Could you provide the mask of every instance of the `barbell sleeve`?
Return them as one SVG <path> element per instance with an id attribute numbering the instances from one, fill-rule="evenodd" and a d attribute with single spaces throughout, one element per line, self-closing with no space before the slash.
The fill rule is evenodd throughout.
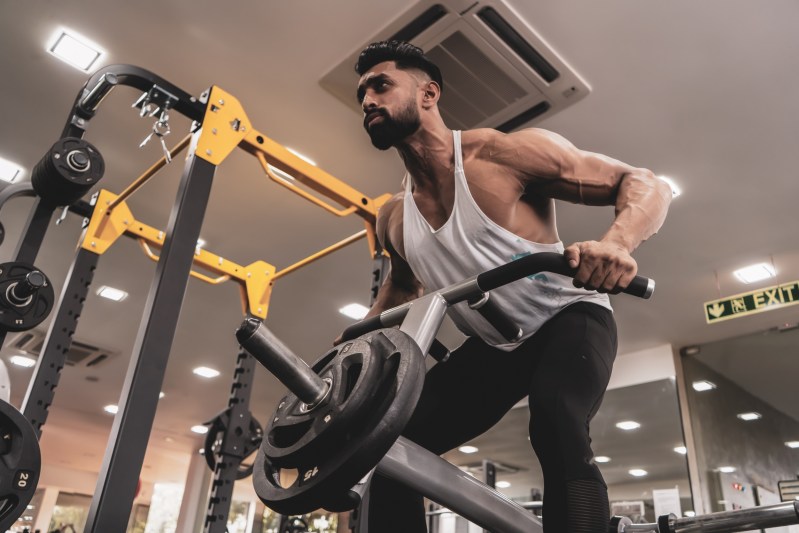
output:
<path id="1" fill-rule="evenodd" d="M 302 401 L 308 405 L 317 405 L 326 395 L 329 387 L 327 383 L 314 372 L 306 363 L 279 340 L 260 320 L 251 317 L 244 320 L 236 333 L 237 339 L 241 345 L 246 350 Z"/>

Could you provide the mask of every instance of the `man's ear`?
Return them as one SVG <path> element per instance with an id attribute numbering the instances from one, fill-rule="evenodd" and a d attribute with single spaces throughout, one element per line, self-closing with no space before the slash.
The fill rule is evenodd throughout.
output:
<path id="1" fill-rule="evenodd" d="M 440 86 L 434 81 L 428 81 L 423 88 L 423 100 L 422 105 L 425 107 L 431 107 L 436 104 L 440 98 L 441 92 Z"/>

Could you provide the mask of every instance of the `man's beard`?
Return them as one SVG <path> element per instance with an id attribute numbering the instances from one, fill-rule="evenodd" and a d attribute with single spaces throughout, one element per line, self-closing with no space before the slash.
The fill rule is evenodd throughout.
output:
<path id="1" fill-rule="evenodd" d="M 376 123 L 370 126 L 365 123 L 364 126 L 371 139 L 372 144 L 380 150 L 387 150 L 418 130 L 421 124 L 419 113 L 413 102 L 409 102 L 407 106 L 398 112 L 396 118 L 392 118 L 388 113 L 381 109 L 377 111 L 381 119 Z"/>

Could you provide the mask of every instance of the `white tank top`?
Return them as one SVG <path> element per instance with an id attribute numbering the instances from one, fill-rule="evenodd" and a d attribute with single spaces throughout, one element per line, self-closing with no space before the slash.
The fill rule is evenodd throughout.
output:
<path id="1" fill-rule="evenodd" d="M 410 173 L 405 176 L 403 233 L 406 258 L 415 275 L 429 293 L 440 289 L 529 254 L 544 252 L 564 253 L 563 242 L 548 244 L 536 243 L 522 238 L 495 223 L 479 209 L 470 192 L 463 169 L 460 131 L 453 131 L 455 162 L 454 205 L 449 219 L 437 230 L 433 229 L 418 210 L 412 194 L 413 185 Z M 519 280 L 491 291 L 491 299 L 522 329 L 523 334 L 519 341 L 510 344 L 477 312 L 469 308 L 465 301 L 451 307 L 449 315 L 464 334 L 479 337 L 489 344 L 506 351 L 512 350 L 533 334 L 548 320 L 568 305 L 581 301 L 592 302 L 611 310 L 607 295 L 574 287 L 570 278 L 562 275 L 544 272 Z"/>

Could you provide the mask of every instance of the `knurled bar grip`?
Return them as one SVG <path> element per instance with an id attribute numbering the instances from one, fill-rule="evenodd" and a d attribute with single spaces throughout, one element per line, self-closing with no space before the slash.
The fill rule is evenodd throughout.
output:
<path id="1" fill-rule="evenodd" d="M 570 267 L 564 255 L 552 252 L 543 252 L 526 256 L 478 275 L 477 282 L 482 291 L 489 291 L 538 272 L 550 272 L 567 276 L 573 277 L 577 270 Z M 621 292 L 646 299 L 650 298 L 655 288 L 655 281 L 641 276 L 636 276 L 629 285 Z"/>
<path id="2" fill-rule="evenodd" d="M 260 320 L 251 317 L 244 320 L 236 333 L 237 339 L 242 346 L 293 393 L 307 405 L 315 405 L 324 398 L 328 390 L 328 385 L 299 357 L 295 354 L 264 326 Z"/>

